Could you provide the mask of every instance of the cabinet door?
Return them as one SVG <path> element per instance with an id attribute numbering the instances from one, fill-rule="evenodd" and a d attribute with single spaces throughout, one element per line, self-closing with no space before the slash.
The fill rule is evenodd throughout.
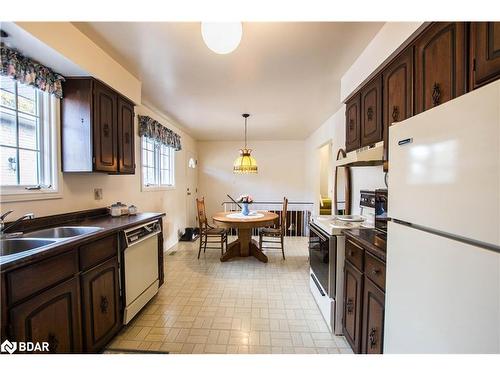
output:
<path id="1" fill-rule="evenodd" d="M 134 108 L 132 104 L 122 98 L 118 98 L 118 137 L 119 159 L 119 173 L 134 174 L 135 172 L 135 151 L 134 142 L 135 138 L 134 127 Z"/>
<path id="2" fill-rule="evenodd" d="M 415 61 L 416 65 L 415 74 L 415 112 L 419 113 L 448 101 L 465 93 L 466 85 L 466 54 L 465 46 L 466 42 L 464 22 L 439 22 L 431 25 L 415 43 Z"/>
<path id="3" fill-rule="evenodd" d="M 382 140 L 382 81 L 380 76 L 379 76 L 366 85 L 361 92 L 361 108 L 362 112 L 361 121 L 361 147 L 373 144 Z"/>
<path id="4" fill-rule="evenodd" d="M 49 342 L 49 350 L 54 353 L 76 353 L 81 352 L 81 319 L 80 312 L 78 280 L 74 278 L 37 295 L 10 310 L 10 316 L 12 328 L 11 334 L 14 341 Z"/>
<path id="5" fill-rule="evenodd" d="M 94 141 L 94 170 L 102 172 L 118 172 L 117 121 L 117 96 L 112 90 L 103 85 L 98 82 L 94 82 Z"/>
<path id="6" fill-rule="evenodd" d="M 361 330 L 362 300 L 362 284 L 363 282 L 362 273 L 355 269 L 349 262 L 345 262 L 344 281 L 344 311 L 343 328 L 344 334 L 352 349 L 355 353 L 359 353 L 361 348 L 361 342 L 360 338 Z"/>
<path id="7" fill-rule="evenodd" d="M 0 328 L 0 341 L 3 343 L 7 338 L 8 331 L 7 330 L 8 324 L 7 303 L 7 291 L 6 284 L 7 286 L 6 278 L 6 274 L 2 273 L 0 276 L 0 315 L 1 319 Z"/>
<path id="8" fill-rule="evenodd" d="M 363 309 L 363 322 L 362 345 L 362 353 L 371 354 L 381 354 L 383 351 L 384 325 L 385 295 L 373 282 L 365 277 L 364 284 Z"/>
<path id="9" fill-rule="evenodd" d="M 500 22 L 472 22 L 471 29 L 472 65 L 472 82 L 473 88 L 492 81 L 500 77 Z"/>
<path id="10" fill-rule="evenodd" d="M 389 127 L 395 122 L 403 121 L 413 115 L 413 48 L 410 47 L 397 57 L 393 63 L 384 70 L 383 75 L 383 128 L 384 150 L 384 160 L 388 161 L 388 139 Z"/>
<path id="11" fill-rule="evenodd" d="M 357 149 L 361 146 L 360 139 L 360 95 L 358 94 L 346 103 L 346 153 Z"/>
<path id="12" fill-rule="evenodd" d="M 93 119 L 91 110 L 92 106 L 92 78 L 68 78 L 63 84 L 63 88 L 64 96 L 61 102 L 61 148 L 62 172 L 92 172 L 93 169 L 92 128 Z"/>
<path id="13" fill-rule="evenodd" d="M 83 295 L 82 302 L 83 306 L 84 338 L 84 347 L 86 352 L 98 352 L 109 341 L 121 326 L 120 315 L 118 268 L 118 262 L 116 256 L 100 265 L 83 274 L 81 279 Z"/>

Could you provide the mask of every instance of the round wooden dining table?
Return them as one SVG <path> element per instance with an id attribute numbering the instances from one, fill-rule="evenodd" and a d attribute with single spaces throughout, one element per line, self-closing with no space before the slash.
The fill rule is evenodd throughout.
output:
<path id="1" fill-rule="evenodd" d="M 268 259 L 259 247 L 258 242 L 252 239 L 252 229 L 255 228 L 273 226 L 278 219 L 278 215 L 268 211 L 252 211 L 247 217 L 238 212 L 220 212 L 213 215 L 212 219 L 217 226 L 223 228 L 236 228 L 238 231 L 238 239 L 229 244 L 225 253 L 220 257 L 221 263 L 233 258 L 253 256 L 262 262 L 267 263 Z"/>

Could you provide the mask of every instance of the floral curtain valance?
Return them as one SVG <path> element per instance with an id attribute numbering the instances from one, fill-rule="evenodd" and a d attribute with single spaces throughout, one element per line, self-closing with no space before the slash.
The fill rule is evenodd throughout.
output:
<path id="1" fill-rule="evenodd" d="M 176 133 L 169 129 L 164 126 L 157 121 L 148 116 L 138 116 L 139 122 L 139 135 L 148 137 L 153 139 L 165 145 L 173 148 L 177 151 L 181 151 L 181 145 L 180 136 Z"/>
<path id="2" fill-rule="evenodd" d="M 52 71 L 52 70 L 36 61 L 24 56 L 19 52 L 2 44 L 0 45 L 1 63 L 2 61 L 1 75 L 9 77 L 23 84 L 27 84 L 54 95 L 58 98 L 62 98 L 62 82 L 65 80 L 63 76 Z"/>

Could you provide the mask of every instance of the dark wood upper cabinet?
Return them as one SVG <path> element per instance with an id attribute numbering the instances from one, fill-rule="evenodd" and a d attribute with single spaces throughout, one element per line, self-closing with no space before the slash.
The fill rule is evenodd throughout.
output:
<path id="1" fill-rule="evenodd" d="M 114 257 L 109 260 L 83 274 L 81 278 L 82 290 L 82 305 L 84 329 L 84 350 L 87 352 L 96 352 L 103 348 L 106 343 L 110 340 L 121 326 L 120 315 L 119 285 L 119 268 L 117 258 Z"/>
<path id="2" fill-rule="evenodd" d="M 48 342 L 50 352 L 57 353 L 81 353 L 81 320 L 79 298 L 79 286 L 77 278 L 73 278 L 33 297 L 10 310 L 11 328 L 11 335 L 14 341 Z"/>
<path id="3" fill-rule="evenodd" d="M 365 277 L 364 282 L 363 311 L 362 351 L 362 353 L 371 354 L 383 354 L 384 325 L 385 295 L 372 281 Z"/>
<path id="4" fill-rule="evenodd" d="M 472 88 L 476 88 L 486 83 L 488 83 L 500 77 L 500 22 L 472 22 L 470 39 L 471 47 L 471 74 Z"/>
<path id="5" fill-rule="evenodd" d="M 93 146 L 92 137 L 93 131 L 92 127 L 93 121 L 93 82 L 89 79 L 67 79 L 63 84 L 64 97 L 61 103 L 61 108 L 62 130 L 61 134 L 62 162 L 62 168 L 63 172 L 71 172 L 92 171 L 93 161 Z"/>
<path id="6" fill-rule="evenodd" d="M 361 144 L 360 136 L 361 120 L 361 99 L 359 94 L 356 95 L 346 103 L 346 152 L 350 152 L 359 148 Z"/>
<path id="7" fill-rule="evenodd" d="M 466 92 L 466 26 L 464 22 L 436 22 L 425 30 L 415 43 L 415 113 L 420 113 L 459 96 Z"/>
<path id="8" fill-rule="evenodd" d="M 118 145 L 117 122 L 117 96 L 111 89 L 95 81 L 94 90 L 94 119 L 93 123 L 94 145 L 94 171 L 103 172 L 118 172 Z"/>
<path id="9" fill-rule="evenodd" d="M 382 140 L 382 80 L 380 76 L 378 76 L 364 87 L 361 91 L 361 112 L 362 110 L 360 133 L 361 134 L 360 139 L 361 147 L 367 146 L 373 144 Z"/>
<path id="10" fill-rule="evenodd" d="M 383 111 L 383 128 L 384 150 L 384 160 L 388 161 L 388 139 L 389 127 L 395 122 L 403 121 L 413 115 L 413 48 L 410 47 L 398 56 L 382 73 L 383 85 Z"/>
<path id="11" fill-rule="evenodd" d="M 122 98 L 118 98 L 118 137 L 119 159 L 119 172 L 125 174 L 133 174 L 135 171 L 135 152 L 134 113 L 134 105 Z"/>
<path id="12" fill-rule="evenodd" d="M 135 174 L 134 121 L 134 108 L 133 104 L 106 85 L 90 77 L 78 77 L 76 78 L 67 78 L 63 85 L 64 95 L 61 108 L 62 114 L 62 164 L 63 172 L 103 172 L 113 174 L 121 173 L 126 174 Z"/>
<path id="13" fill-rule="evenodd" d="M 348 262 L 345 263 L 344 278 L 344 313 L 343 328 L 344 334 L 351 347 L 355 353 L 360 353 L 361 347 L 361 328 L 362 306 L 362 289 L 363 279 L 361 271 L 358 270 Z"/>

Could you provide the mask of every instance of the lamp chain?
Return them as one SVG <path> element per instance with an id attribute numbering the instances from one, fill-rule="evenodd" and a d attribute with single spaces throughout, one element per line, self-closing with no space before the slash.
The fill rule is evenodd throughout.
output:
<path id="1" fill-rule="evenodd" d="M 245 118 L 245 150 L 247 147 L 247 118 Z"/>

